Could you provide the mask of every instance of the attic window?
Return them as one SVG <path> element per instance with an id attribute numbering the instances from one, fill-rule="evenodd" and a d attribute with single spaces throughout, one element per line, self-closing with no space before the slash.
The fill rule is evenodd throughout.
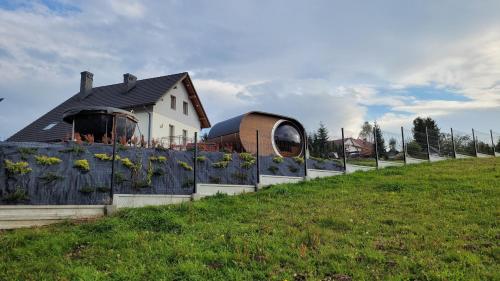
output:
<path id="1" fill-rule="evenodd" d="M 58 122 L 55 122 L 51 123 L 42 129 L 42 130 L 46 131 L 51 129 L 58 124 Z"/>

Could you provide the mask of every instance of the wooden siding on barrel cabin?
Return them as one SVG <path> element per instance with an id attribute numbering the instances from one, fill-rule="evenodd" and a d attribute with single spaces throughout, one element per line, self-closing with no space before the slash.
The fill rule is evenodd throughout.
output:
<path id="1" fill-rule="evenodd" d="M 275 125 L 281 118 L 272 116 L 257 114 L 249 114 L 243 118 L 240 127 L 240 135 L 241 143 L 246 152 L 256 154 L 256 131 L 259 130 L 259 151 L 260 155 L 269 155 L 276 154 L 274 149 L 272 145 L 272 132 Z"/>

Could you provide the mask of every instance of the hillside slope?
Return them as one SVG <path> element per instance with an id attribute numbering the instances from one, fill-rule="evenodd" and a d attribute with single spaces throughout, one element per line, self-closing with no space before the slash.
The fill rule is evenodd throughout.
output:
<path id="1" fill-rule="evenodd" d="M 0 232 L 0 280 L 282 280 L 498 280 L 500 269 L 499 227 L 500 185 L 500 159 L 468 159 L 387 169 L 295 184 L 275 186 L 257 193 L 233 197 L 219 196 L 184 205 L 125 210 L 114 216 L 91 222 L 79 223 L 71 222 L 49 227 Z"/>

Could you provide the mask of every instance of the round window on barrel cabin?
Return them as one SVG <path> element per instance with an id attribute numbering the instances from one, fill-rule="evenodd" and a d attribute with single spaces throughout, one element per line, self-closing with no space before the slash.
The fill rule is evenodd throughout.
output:
<path id="1" fill-rule="evenodd" d="M 293 157 L 298 156 L 302 153 L 303 143 L 301 134 L 298 129 L 292 122 L 284 120 L 279 120 L 275 125 L 273 132 L 273 147 L 276 153 L 281 156 L 286 157 Z"/>

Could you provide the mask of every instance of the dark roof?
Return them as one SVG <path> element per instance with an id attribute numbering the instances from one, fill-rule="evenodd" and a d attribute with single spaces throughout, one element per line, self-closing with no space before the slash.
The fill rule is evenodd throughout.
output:
<path id="1" fill-rule="evenodd" d="M 246 113 L 220 122 L 215 124 L 210 130 L 208 135 L 208 139 L 212 139 L 214 138 L 239 132 L 242 119 L 248 114 Z"/>
<path id="2" fill-rule="evenodd" d="M 112 107 L 102 106 L 81 106 L 73 108 L 67 110 L 63 113 L 62 120 L 70 124 L 72 123 L 76 116 L 83 114 L 94 114 L 117 115 L 123 115 L 137 123 L 138 121 L 137 117 L 129 111 L 124 110 Z"/>
<path id="3" fill-rule="evenodd" d="M 244 117 L 251 114 L 255 114 L 266 115 L 280 118 L 289 120 L 295 122 L 299 125 L 301 130 L 304 131 L 302 124 L 300 122 L 293 118 L 281 115 L 270 113 L 258 111 L 250 111 L 250 112 L 228 119 L 215 124 L 210 130 L 208 135 L 208 139 L 211 139 L 230 134 L 239 132 L 241 123 Z"/>
<path id="4" fill-rule="evenodd" d="M 179 81 L 183 81 L 185 85 L 193 85 L 187 72 L 160 77 L 138 80 L 133 88 L 126 92 L 123 83 L 116 84 L 92 88 L 91 93 L 82 100 L 78 93 L 73 96 L 41 117 L 12 136 L 6 141 L 36 141 L 40 142 L 55 141 L 63 139 L 71 133 L 71 125 L 62 121 L 63 113 L 67 110 L 75 107 L 84 106 L 105 106 L 123 109 L 132 109 L 140 106 L 153 105 L 159 100 Z M 198 105 L 195 108 L 201 121 L 202 128 L 209 128 L 210 124 L 196 92 L 193 87 L 188 87 L 188 93 L 192 102 Z M 43 130 L 46 126 L 56 123 L 50 130 Z"/>

